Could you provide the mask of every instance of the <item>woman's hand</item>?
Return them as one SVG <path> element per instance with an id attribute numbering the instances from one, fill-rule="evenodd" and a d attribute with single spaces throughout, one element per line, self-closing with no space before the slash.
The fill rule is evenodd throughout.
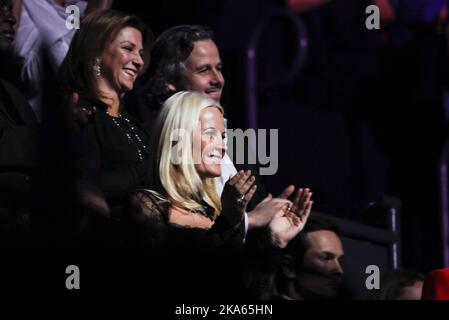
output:
<path id="1" fill-rule="evenodd" d="M 74 115 L 77 122 L 84 126 L 88 124 L 89 120 L 90 119 L 95 115 L 96 111 L 96 107 L 94 106 L 81 106 L 79 105 L 80 99 L 80 95 L 75 92 L 71 94 L 70 99 L 70 107 Z"/>
<path id="2" fill-rule="evenodd" d="M 266 198 L 257 205 L 252 211 L 248 213 L 248 219 L 249 229 L 261 228 L 267 226 L 277 214 L 284 214 L 284 208 L 292 206 L 292 202 L 286 199 L 278 197 L 274 199 L 270 193 Z"/>
<path id="3" fill-rule="evenodd" d="M 251 175 L 251 170 L 245 171 L 240 171 L 227 181 L 224 187 L 221 198 L 223 215 L 235 226 L 239 224 L 242 221 L 243 215 L 249 202 L 252 198 L 257 188 L 254 184 L 255 180 L 255 177 Z"/>
<path id="4" fill-rule="evenodd" d="M 277 198 L 273 198 L 271 194 L 270 194 L 262 201 L 250 212 L 248 212 L 248 225 L 249 229 L 261 228 L 267 226 L 275 215 L 286 205 L 292 206 L 293 205 L 291 201 L 287 200 L 295 191 L 295 187 L 293 185 L 289 185 Z"/>
<path id="5" fill-rule="evenodd" d="M 310 214 L 313 203 L 311 200 L 312 194 L 308 188 L 304 189 L 300 189 L 297 191 L 292 207 L 284 206 L 282 211 L 278 212 L 273 218 L 268 226 L 269 235 L 274 246 L 281 248 L 285 248 L 289 241 L 295 237 L 304 227 Z"/>

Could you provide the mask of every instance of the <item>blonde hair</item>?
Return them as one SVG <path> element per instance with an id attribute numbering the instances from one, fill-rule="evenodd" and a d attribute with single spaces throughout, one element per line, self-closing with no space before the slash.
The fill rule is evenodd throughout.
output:
<path id="1" fill-rule="evenodd" d="M 175 94 L 165 102 L 155 124 L 152 139 L 152 145 L 157 147 L 157 151 L 151 162 L 150 172 L 150 184 L 151 188 L 165 195 L 172 204 L 194 212 L 205 212 L 201 201 L 204 200 L 215 209 L 215 217 L 221 213 L 221 203 L 219 194 L 217 190 L 217 178 L 201 178 L 195 167 L 194 150 L 194 141 L 195 133 L 198 127 L 201 111 L 208 107 L 217 107 L 223 115 L 225 110 L 214 100 L 205 94 L 183 91 Z M 180 133 L 180 129 L 185 133 L 178 142 L 173 141 L 173 134 Z M 179 159 L 175 164 L 174 155 Z"/>

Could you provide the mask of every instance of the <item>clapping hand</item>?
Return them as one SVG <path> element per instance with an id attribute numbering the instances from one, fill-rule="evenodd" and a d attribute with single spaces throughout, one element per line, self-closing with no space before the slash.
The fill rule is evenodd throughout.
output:
<path id="1" fill-rule="evenodd" d="M 289 241 L 295 237 L 304 227 L 310 214 L 313 203 L 311 200 L 312 194 L 308 188 L 304 189 L 299 188 L 296 194 L 292 206 L 285 205 L 282 211 L 277 212 L 269 224 L 268 228 L 271 240 L 271 241 L 276 247 L 283 248 L 287 245 Z"/>
<path id="2" fill-rule="evenodd" d="M 294 193 L 295 189 L 294 185 L 290 185 L 277 197 L 275 198 L 270 194 L 262 201 L 250 212 L 248 212 L 248 217 L 249 229 L 252 229 L 266 227 L 277 213 L 283 210 L 283 207 L 288 206 L 292 207 L 293 203 L 287 199 Z"/>
<path id="3" fill-rule="evenodd" d="M 222 194 L 221 199 L 223 215 L 230 221 L 232 225 L 238 225 L 242 221 L 243 215 L 249 202 L 252 198 L 257 188 L 254 184 L 255 180 L 255 177 L 251 175 L 251 171 L 240 171 L 228 180 L 225 185 Z"/>

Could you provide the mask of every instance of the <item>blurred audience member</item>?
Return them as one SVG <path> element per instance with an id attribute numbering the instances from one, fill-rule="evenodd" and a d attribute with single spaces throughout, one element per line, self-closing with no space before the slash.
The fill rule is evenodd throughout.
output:
<path id="1" fill-rule="evenodd" d="M 38 137 L 38 126 L 36 118 L 30 106 L 19 90 L 8 82 L 0 78 L 0 228 L 1 246 L 11 247 L 29 245 L 30 225 L 32 182 L 36 169 L 36 156 Z M 14 29 L 15 19 L 12 12 L 12 0 L 0 0 L 0 53 L 9 50 L 14 39 Z"/>
<path id="2" fill-rule="evenodd" d="M 422 300 L 449 300 L 449 268 L 443 269 L 435 270 L 430 273 L 426 276 L 422 290 Z"/>
<path id="3" fill-rule="evenodd" d="M 23 85 L 26 90 L 25 93 L 39 120 L 41 120 L 42 114 L 41 105 L 42 95 L 45 67 L 49 67 L 53 68 L 49 72 L 57 73 L 61 64 L 64 59 L 76 30 L 67 28 L 66 23 L 71 12 L 66 13 L 66 7 L 70 5 L 76 5 L 79 9 L 80 19 L 92 12 L 108 9 L 112 5 L 112 0 L 20 0 L 15 3 L 15 11 L 20 15 L 15 18 L 19 21 L 17 28 L 17 36 L 14 45 L 15 54 L 20 58 L 21 71 L 20 78 Z M 50 65 L 44 67 L 43 56 L 45 53 L 49 58 Z"/>
<path id="4" fill-rule="evenodd" d="M 422 274 L 416 272 L 405 270 L 397 270 L 387 273 L 382 279 L 380 285 L 380 290 L 375 290 L 373 294 L 370 298 L 376 300 L 421 300 L 424 277 Z"/>

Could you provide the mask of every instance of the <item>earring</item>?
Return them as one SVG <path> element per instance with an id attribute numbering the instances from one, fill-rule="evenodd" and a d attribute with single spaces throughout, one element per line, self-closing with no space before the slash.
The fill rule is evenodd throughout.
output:
<path id="1" fill-rule="evenodd" d="M 101 76 L 101 71 L 100 60 L 101 59 L 97 58 L 95 60 L 95 64 L 94 62 L 93 67 L 94 72 L 97 77 Z"/>

